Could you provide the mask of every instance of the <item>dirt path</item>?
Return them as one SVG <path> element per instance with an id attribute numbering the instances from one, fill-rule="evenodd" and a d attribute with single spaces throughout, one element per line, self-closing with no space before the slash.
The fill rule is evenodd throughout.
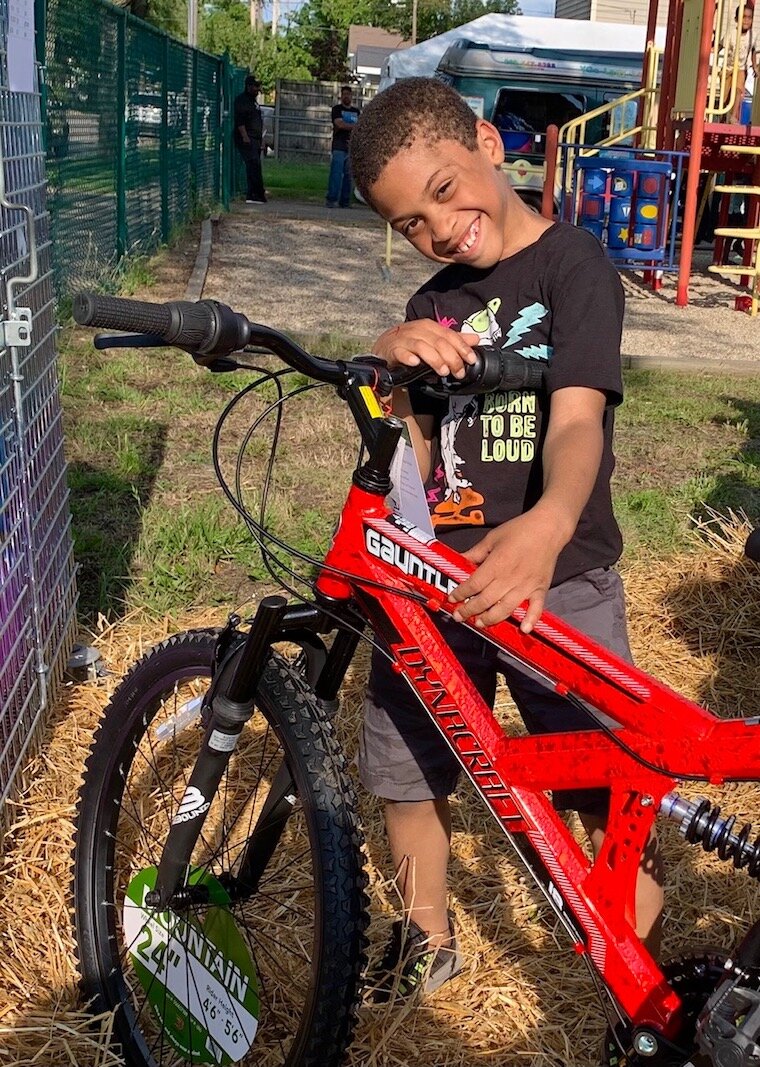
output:
<path id="1" fill-rule="evenodd" d="M 237 206 L 216 225 L 204 296 L 229 302 L 256 320 L 286 331 L 316 334 L 348 334 L 368 341 L 403 316 L 407 299 L 435 270 L 399 236 L 393 235 L 390 271 L 386 266 L 386 228 L 367 208 L 357 204 L 350 212 L 330 210 L 314 205 L 272 201 L 259 207 Z M 694 274 L 689 307 L 682 309 L 674 305 L 675 277 L 666 274 L 662 291 L 655 293 L 641 284 L 636 275 L 623 274 L 627 305 L 622 351 L 627 362 L 685 365 L 695 360 L 698 366 L 740 361 L 750 370 L 760 361 L 760 320 L 732 310 L 737 287 L 700 269 Z M 707 268 L 708 252 L 698 253 L 700 268 Z"/>

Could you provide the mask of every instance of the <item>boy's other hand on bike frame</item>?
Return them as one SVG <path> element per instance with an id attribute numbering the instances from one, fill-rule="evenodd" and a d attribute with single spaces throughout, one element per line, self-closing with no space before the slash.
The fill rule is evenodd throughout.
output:
<path id="1" fill-rule="evenodd" d="M 556 526 L 550 513 L 539 504 L 530 511 L 490 531 L 472 549 L 462 554 L 477 566 L 476 571 L 450 594 L 449 600 L 458 605 L 452 616 L 461 622 L 478 615 L 475 625 L 481 629 L 505 620 L 523 601 L 528 601 L 528 608 L 519 628 L 526 633 L 530 632 L 542 613 L 545 599 L 564 540 L 557 537 Z"/>
<path id="2" fill-rule="evenodd" d="M 372 352 L 384 359 L 391 368 L 400 365 L 412 367 L 425 363 L 440 376 L 452 375 L 456 378 L 464 377 L 466 365 L 475 362 L 473 350 L 481 341 L 478 334 L 462 334 L 446 327 L 431 319 L 420 319 L 408 321 L 390 328 L 380 335 L 373 347 Z"/>

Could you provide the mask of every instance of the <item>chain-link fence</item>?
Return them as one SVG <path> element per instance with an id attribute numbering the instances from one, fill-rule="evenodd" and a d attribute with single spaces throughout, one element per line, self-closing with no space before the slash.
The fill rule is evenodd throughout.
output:
<path id="1" fill-rule="evenodd" d="M 30 91 L 18 91 L 9 80 L 9 13 L 7 0 L 0 0 L 0 587 L 0 802 L 8 795 L 16 772 L 36 732 L 36 725 L 59 681 L 71 646 L 76 599 L 60 408 L 57 387 L 54 302 L 49 224 L 45 200 L 45 166 L 39 93 L 32 50 L 27 71 Z"/>
<path id="2" fill-rule="evenodd" d="M 44 68 L 43 107 L 57 287 L 60 295 L 104 280 L 125 254 L 151 250 L 202 205 L 220 202 L 228 206 L 233 175 L 231 102 L 245 74 L 222 58 L 211 56 L 183 44 L 104 0 L 37 0 L 38 57 Z"/>

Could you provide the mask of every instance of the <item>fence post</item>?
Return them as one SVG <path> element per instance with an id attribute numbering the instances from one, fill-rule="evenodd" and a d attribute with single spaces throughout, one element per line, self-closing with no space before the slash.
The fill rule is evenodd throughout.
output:
<path id="1" fill-rule="evenodd" d="M 229 54 L 225 51 L 222 57 L 220 95 L 220 126 L 222 133 L 221 155 L 222 163 L 222 177 L 221 200 L 225 210 L 229 210 L 231 194 L 233 169 L 231 137 L 232 125 L 232 114 L 231 101 L 232 81 L 231 66 Z"/>
<path id="2" fill-rule="evenodd" d="M 117 19 L 116 94 L 116 223 L 116 255 L 118 260 L 125 256 L 128 248 L 126 197 L 126 137 L 127 77 L 127 9 L 117 9 L 114 13 Z"/>
<path id="3" fill-rule="evenodd" d="M 169 93 L 168 89 L 169 75 L 169 47 L 170 39 L 168 34 L 164 34 L 162 39 L 163 43 L 163 61 L 162 66 L 161 109 L 162 113 L 160 143 L 160 179 L 161 201 L 161 239 L 164 243 L 168 242 L 170 231 L 169 198 L 169 114 Z"/>
<path id="4" fill-rule="evenodd" d="M 35 0 L 35 40 L 36 60 L 38 65 L 41 120 L 40 132 L 42 141 L 43 151 L 47 152 L 48 135 L 47 94 L 46 64 L 47 58 L 47 0 Z"/>
<path id="5" fill-rule="evenodd" d="M 198 75 L 199 55 L 198 50 L 194 47 L 192 54 L 191 76 L 192 80 L 190 97 L 191 119 L 191 202 L 195 209 L 198 199 Z"/>

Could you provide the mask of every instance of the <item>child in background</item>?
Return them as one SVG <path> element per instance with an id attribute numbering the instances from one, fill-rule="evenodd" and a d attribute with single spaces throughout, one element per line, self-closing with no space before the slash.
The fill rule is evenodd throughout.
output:
<path id="1" fill-rule="evenodd" d="M 754 4 L 748 1 L 743 8 L 741 33 L 739 39 L 736 87 L 732 110 L 727 120 L 737 123 L 741 121 L 741 113 L 746 91 L 749 91 L 750 98 L 760 72 L 757 44 L 752 31 L 754 14 Z M 726 94 L 730 93 L 736 50 L 736 29 L 732 28 L 721 43 L 726 71 Z M 734 18 L 738 27 L 740 8 L 736 7 Z"/>

